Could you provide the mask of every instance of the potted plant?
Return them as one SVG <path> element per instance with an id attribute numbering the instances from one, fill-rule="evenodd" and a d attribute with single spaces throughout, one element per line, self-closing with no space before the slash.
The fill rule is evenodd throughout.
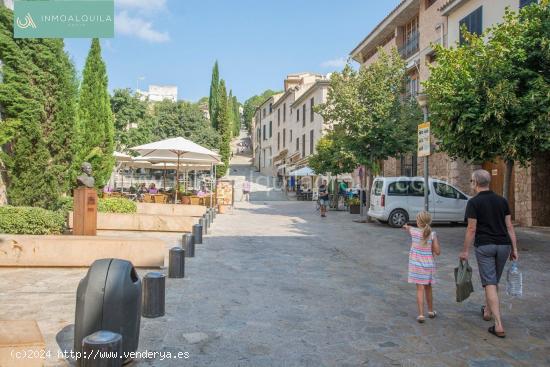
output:
<path id="1" fill-rule="evenodd" d="M 360 202 L 359 198 L 350 198 L 352 199 L 348 199 L 347 204 L 348 202 L 349 212 L 351 214 L 360 214 Z"/>
<path id="2" fill-rule="evenodd" d="M 181 200 L 182 204 L 187 204 L 187 205 L 191 204 L 191 199 L 192 193 L 188 192 L 185 192 L 181 194 Z"/>

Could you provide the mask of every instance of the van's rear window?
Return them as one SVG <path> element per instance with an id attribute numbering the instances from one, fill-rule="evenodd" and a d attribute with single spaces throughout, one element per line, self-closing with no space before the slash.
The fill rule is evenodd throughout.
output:
<path id="1" fill-rule="evenodd" d="M 374 184 L 374 189 L 373 187 L 374 195 L 376 196 L 380 196 L 382 194 L 383 182 L 384 181 L 375 181 Z"/>

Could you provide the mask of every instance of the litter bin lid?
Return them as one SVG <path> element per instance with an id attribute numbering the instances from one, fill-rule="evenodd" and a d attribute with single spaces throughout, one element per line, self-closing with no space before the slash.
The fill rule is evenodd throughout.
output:
<path id="1" fill-rule="evenodd" d="M 150 278 L 164 278 L 165 276 L 165 274 L 158 272 L 150 272 L 145 275 L 145 277 Z"/>

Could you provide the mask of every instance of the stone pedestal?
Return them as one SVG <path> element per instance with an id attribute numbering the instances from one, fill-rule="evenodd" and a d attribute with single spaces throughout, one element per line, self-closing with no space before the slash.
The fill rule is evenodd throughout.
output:
<path id="1" fill-rule="evenodd" d="M 73 235 L 80 235 L 95 236 L 97 231 L 97 211 L 98 199 L 96 190 L 91 188 L 84 187 L 80 187 L 74 190 L 74 208 L 73 231 Z"/>

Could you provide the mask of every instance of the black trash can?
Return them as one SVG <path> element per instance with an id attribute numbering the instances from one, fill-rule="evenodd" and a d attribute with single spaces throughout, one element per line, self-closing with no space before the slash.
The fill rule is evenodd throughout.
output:
<path id="1" fill-rule="evenodd" d="M 95 261 L 90 267 L 86 276 L 80 281 L 77 291 L 75 316 L 74 347 L 75 352 L 82 352 L 82 340 L 87 336 L 101 330 L 111 331 L 122 335 L 122 351 L 126 353 L 136 351 L 138 346 L 140 326 L 141 306 L 141 282 L 134 267 L 129 261 L 118 259 L 101 259 Z"/>

